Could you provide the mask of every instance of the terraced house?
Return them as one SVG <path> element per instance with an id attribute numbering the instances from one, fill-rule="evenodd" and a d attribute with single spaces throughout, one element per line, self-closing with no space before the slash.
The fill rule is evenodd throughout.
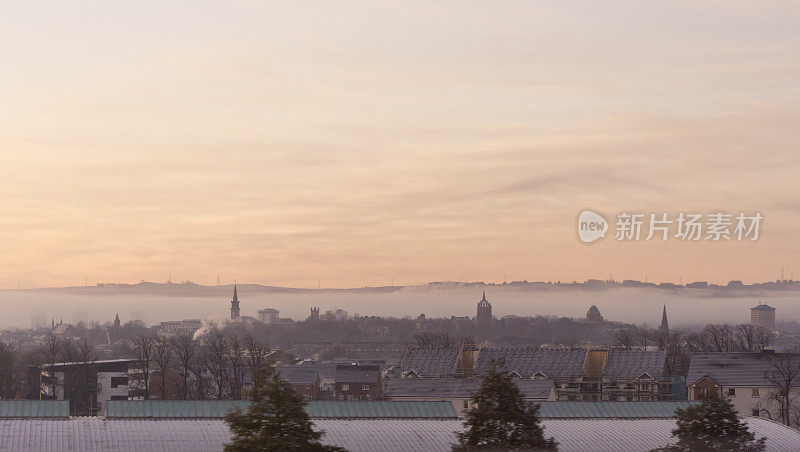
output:
<path id="1" fill-rule="evenodd" d="M 501 363 L 504 369 L 519 379 L 553 380 L 557 400 L 570 401 L 652 401 L 671 400 L 672 394 L 665 363 L 666 354 L 662 351 L 636 350 L 624 350 L 608 347 L 590 347 L 578 349 L 543 349 L 536 347 L 479 347 L 467 343 L 463 347 L 443 348 L 411 348 L 406 354 L 401 364 L 401 375 L 406 378 L 469 378 L 482 376 L 493 363 Z"/>
<path id="2" fill-rule="evenodd" d="M 776 353 L 770 349 L 760 353 L 697 353 L 692 355 L 687 376 L 688 395 L 690 400 L 700 400 L 712 390 L 731 400 L 740 416 L 758 416 L 794 425 L 800 425 L 800 353 Z"/>

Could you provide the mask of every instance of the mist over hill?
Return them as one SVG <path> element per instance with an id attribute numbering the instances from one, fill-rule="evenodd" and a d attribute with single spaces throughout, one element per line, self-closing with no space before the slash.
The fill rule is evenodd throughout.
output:
<path id="1" fill-rule="evenodd" d="M 764 301 L 777 308 L 778 321 L 800 319 L 800 291 L 793 286 L 775 287 L 770 285 L 748 286 L 739 288 L 717 287 L 696 289 L 683 287 L 625 286 L 618 284 L 482 283 L 438 282 L 423 285 L 371 287 L 347 289 L 316 289 L 290 288 L 252 284 L 237 284 L 243 315 L 256 316 L 259 309 L 270 307 L 279 309 L 282 317 L 305 320 L 311 306 L 320 307 L 322 311 L 341 308 L 352 314 L 404 317 L 424 314 L 429 317 L 474 316 L 476 304 L 484 291 L 492 304 L 494 316 L 515 315 L 584 317 L 589 306 L 597 305 L 605 319 L 642 324 L 656 325 L 660 320 L 661 306 L 666 304 L 671 325 L 675 327 L 690 327 L 712 322 L 749 322 L 749 307 Z M 0 328 L 49 325 L 51 321 L 111 321 L 118 312 L 123 321 L 141 319 L 148 323 L 191 318 L 222 320 L 228 316 L 233 285 L 205 286 L 193 283 L 163 283 L 144 282 L 137 284 L 105 284 L 90 286 L 0 291 L 0 303 L 3 307 Z"/>

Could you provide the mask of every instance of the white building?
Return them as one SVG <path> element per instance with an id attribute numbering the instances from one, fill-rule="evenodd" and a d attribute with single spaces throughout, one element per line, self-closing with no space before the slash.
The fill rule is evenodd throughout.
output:
<path id="1" fill-rule="evenodd" d="M 108 400 L 128 400 L 131 386 L 129 374 L 136 360 L 130 359 L 117 359 L 96 361 L 88 363 L 56 363 L 52 368 L 53 376 L 49 375 L 51 366 L 47 366 L 40 384 L 42 393 L 48 398 L 59 400 L 70 400 L 70 412 L 81 415 L 95 414 L 101 411 Z M 83 379 L 86 375 L 95 377 L 94 387 L 87 387 Z M 54 395 L 51 377 L 55 378 L 56 382 Z"/>
<path id="2" fill-rule="evenodd" d="M 258 320 L 265 324 L 274 324 L 278 323 L 280 319 L 279 314 L 279 310 L 272 308 L 267 308 L 258 311 Z"/>

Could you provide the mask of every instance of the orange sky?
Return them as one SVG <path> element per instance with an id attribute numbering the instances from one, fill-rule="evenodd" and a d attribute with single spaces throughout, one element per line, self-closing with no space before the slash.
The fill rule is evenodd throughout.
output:
<path id="1" fill-rule="evenodd" d="M 19 1 L 6 7 L 0 21 L 0 203 L 0 288 L 75 285 L 100 282 L 187 280 L 208 284 L 233 280 L 315 288 L 319 277 L 324 287 L 422 283 L 433 280 L 570 280 L 609 276 L 660 281 L 776 279 L 782 266 L 798 271 L 800 96 L 800 9 L 795 2 L 629 2 L 600 6 L 595 2 L 466 1 L 351 2 L 235 2 L 139 2 L 111 5 L 88 2 L 48 2 L 45 8 Z M 608 239 L 587 247 L 576 239 L 575 216 L 586 207 L 611 216 L 619 212 L 761 212 L 765 218 L 758 242 L 683 243 L 679 241 L 620 243 Z"/>

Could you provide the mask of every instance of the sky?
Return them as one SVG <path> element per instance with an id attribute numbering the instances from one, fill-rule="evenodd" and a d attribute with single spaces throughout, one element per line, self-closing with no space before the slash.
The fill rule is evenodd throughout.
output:
<path id="1" fill-rule="evenodd" d="M 234 281 L 300 287 L 353 287 L 435 281 L 572 280 L 608 277 L 657 281 L 763 281 L 800 271 L 800 197 L 800 4 L 787 1 L 558 1 L 261 1 L 13 2 L 0 0 L 0 289 L 83 285 L 101 282 L 194 281 L 203 284 Z M 616 241 L 609 237 L 588 245 L 577 240 L 576 219 L 587 208 L 611 219 L 618 213 L 740 212 L 764 215 L 758 241 Z"/>

